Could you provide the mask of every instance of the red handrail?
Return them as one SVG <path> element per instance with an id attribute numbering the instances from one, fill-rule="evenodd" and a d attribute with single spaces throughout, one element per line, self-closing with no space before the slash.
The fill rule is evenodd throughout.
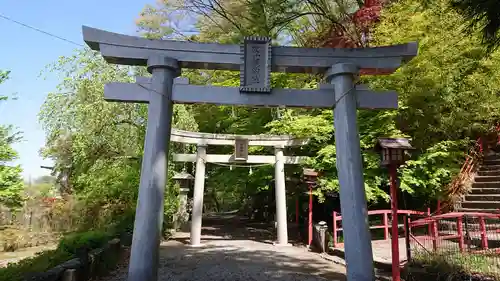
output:
<path id="1" fill-rule="evenodd" d="M 458 238 L 459 242 L 459 248 L 462 253 L 464 250 L 464 240 L 465 236 L 463 232 L 463 228 L 462 223 L 466 217 L 477 217 L 479 220 L 479 231 L 481 239 L 481 248 L 484 250 L 488 249 L 488 239 L 485 219 L 500 219 L 500 214 L 489 213 L 473 212 L 462 212 L 458 213 L 457 212 L 453 213 L 448 213 L 420 219 L 410 222 L 410 227 L 416 227 L 428 225 L 433 228 L 430 233 L 430 237 L 425 237 L 433 241 L 433 250 L 436 251 L 437 249 L 437 241 L 449 239 Z M 453 235 L 439 236 L 437 229 L 440 220 L 444 220 L 445 219 L 456 219 L 457 225 L 457 234 Z M 413 236 L 411 237 L 416 240 L 417 239 Z"/>
<path id="2" fill-rule="evenodd" d="M 392 212 L 392 210 L 373 210 L 368 212 L 368 216 L 373 215 L 383 215 L 383 220 L 382 224 L 370 226 L 370 229 L 384 229 L 384 240 L 389 240 L 389 230 L 391 226 L 389 222 L 389 216 Z M 337 246 L 342 243 L 338 243 L 338 231 L 343 231 L 343 229 L 337 227 L 337 221 L 342 221 L 342 217 L 338 212 L 333 211 L 333 231 L 332 235 L 333 239 L 333 248 L 337 247 Z M 398 210 L 398 215 L 408 215 L 427 216 L 429 213 L 419 211 L 409 210 Z M 406 227 L 404 229 L 406 232 Z"/>

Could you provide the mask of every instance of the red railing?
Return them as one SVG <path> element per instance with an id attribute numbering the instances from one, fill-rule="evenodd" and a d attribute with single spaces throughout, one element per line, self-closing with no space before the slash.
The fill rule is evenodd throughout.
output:
<path id="1" fill-rule="evenodd" d="M 436 251 L 441 248 L 450 248 L 446 245 L 439 245 L 442 241 L 455 239 L 458 240 L 458 247 L 460 252 L 464 252 L 466 243 L 475 237 L 478 240 L 480 240 L 479 251 L 485 250 L 489 250 L 489 240 L 500 241 L 500 214 L 471 212 L 463 212 L 458 213 L 449 213 L 416 220 L 409 223 L 409 231 L 411 239 L 425 249 L 428 248 L 424 245 L 426 241 L 432 241 L 432 250 Z M 411 228 L 421 227 L 426 225 L 430 231 L 425 235 L 414 235 Z M 494 224 L 486 220 L 495 220 Z M 472 224 L 472 227 L 466 227 Z M 476 252 L 479 250 L 472 250 Z"/>
<path id="2" fill-rule="evenodd" d="M 392 210 L 373 210 L 368 212 L 368 216 L 381 215 L 382 217 L 382 224 L 376 225 L 370 225 L 370 229 L 384 229 L 384 240 L 390 240 L 389 231 L 391 229 L 391 225 L 389 220 Z M 340 216 L 338 212 L 333 211 L 333 229 L 332 233 L 333 241 L 333 248 L 337 247 L 340 244 L 344 244 L 338 242 L 338 232 L 344 229 L 338 227 L 337 222 L 342 220 L 342 216 Z M 430 216 L 430 209 L 426 212 L 417 211 L 409 210 L 398 210 L 398 215 L 402 215 L 409 216 L 413 215 L 416 216 Z M 405 232 L 407 228 L 406 225 L 406 221 L 402 224 L 398 225 L 398 227 L 403 227 Z"/>

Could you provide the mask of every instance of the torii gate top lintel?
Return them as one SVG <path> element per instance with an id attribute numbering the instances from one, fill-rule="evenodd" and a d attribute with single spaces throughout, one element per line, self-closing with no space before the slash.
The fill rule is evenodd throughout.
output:
<path id="1" fill-rule="evenodd" d="M 241 49 L 240 45 L 235 45 L 211 43 L 203 43 L 169 40 L 154 40 L 133 36 L 120 34 L 89 27 L 82 26 L 84 40 L 91 49 L 101 52 L 102 56 L 110 63 L 126 65 L 139 65 L 146 66 L 149 58 L 154 55 L 165 55 L 177 60 L 181 68 L 224 70 L 239 70 L 242 63 Z M 302 48 L 282 46 L 272 46 L 272 53 L 273 60 L 271 70 L 278 72 L 301 73 L 324 73 L 333 65 L 340 63 L 351 63 L 356 65 L 361 69 L 376 69 L 382 73 L 387 74 L 396 70 L 403 63 L 410 60 L 417 54 L 418 45 L 415 41 L 405 44 L 368 48 L 341 49 L 337 48 Z"/>
<path id="2" fill-rule="evenodd" d="M 182 143 L 206 145 L 234 145 L 236 140 L 247 140 L 249 146 L 275 146 L 279 147 L 304 145 L 308 143 L 309 139 L 301 138 L 297 138 L 287 135 L 246 135 L 224 134 L 218 134 L 198 132 L 187 131 L 175 129 L 171 129 L 171 141 Z"/>

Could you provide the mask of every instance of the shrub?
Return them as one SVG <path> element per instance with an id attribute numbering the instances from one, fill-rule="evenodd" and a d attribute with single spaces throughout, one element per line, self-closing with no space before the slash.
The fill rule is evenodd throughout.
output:
<path id="1" fill-rule="evenodd" d="M 108 233 L 100 231 L 90 231 L 88 232 L 73 233 L 66 236 L 61 239 L 58 246 L 58 250 L 66 252 L 76 256 L 80 251 L 82 251 L 99 248 L 109 241 L 113 237 Z"/>

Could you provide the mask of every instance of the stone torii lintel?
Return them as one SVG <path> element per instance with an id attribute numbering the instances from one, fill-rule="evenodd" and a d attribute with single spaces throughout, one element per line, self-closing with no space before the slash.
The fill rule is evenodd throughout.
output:
<path id="1" fill-rule="evenodd" d="M 175 129 L 171 129 L 171 141 L 180 143 L 208 145 L 235 145 L 235 141 L 238 139 L 243 139 L 247 140 L 249 146 L 271 146 L 276 147 L 299 146 L 307 144 L 310 139 L 300 138 L 296 138 L 292 136 L 280 135 L 245 135 L 223 134 L 217 134 L 187 131 Z"/>
<path id="2" fill-rule="evenodd" d="M 290 107 L 323 108 L 332 108 L 337 102 L 333 93 L 334 85 L 328 84 L 320 84 L 318 89 L 307 90 L 305 89 L 271 89 L 270 94 L 262 95 L 241 93 L 239 87 L 226 87 L 210 86 L 190 85 L 188 79 L 183 77 L 179 77 L 174 80 L 172 99 L 173 103 L 194 104 L 243 105 L 273 107 L 283 106 Z M 146 77 L 136 77 L 136 83 L 126 83 L 116 82 L 105 84 L 104 96 L 106 100 L 111 101 L 148 103 L 151 95 L 150 79 Z M 372 91 L 365 85 L 357 85 L 355 89 L 357 104 L 358 108 L 377 109 L 390 109 L 398 107 L 398 94 L 394 91 Z"/>
<path id="3" fill-rule="evenodd" d="M 203 43 L 168 40 L 154 40 L 110 32 L 94 28 L 82 26 L 83 40 L 92 50 L 100 51 L 105 60 L 111 63 L 126 65 L 146 65 L 149 58 L 155 55 L 164 55 L 177 60 L 181 68 L 199 69 L 240 70 L 241 60 L 241 50 L 240 45 L 235 45 L 211 43 Z M 405 44 L 379 47 L 343 49 L 337 48 L 304 48 L 280 46 L 271 47 L 273 62 L 271 70 L 275 72 L 302 73 L 324 73 L 333 65 L 340 63 L 350 63 L 358 65 L 362 69 L 376 69 L 385 74 L 393 72 L 403 63 L 410 60 L 417 54 L 418 45 L 415 41 Z"/>

